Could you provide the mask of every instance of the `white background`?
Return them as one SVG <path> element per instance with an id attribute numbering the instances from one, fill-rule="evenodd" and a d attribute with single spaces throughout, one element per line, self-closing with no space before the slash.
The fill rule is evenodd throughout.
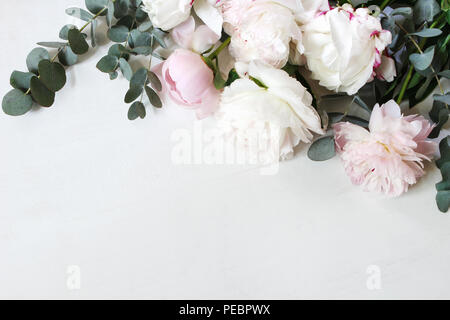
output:
<path id="1" fill-rule="evenodd" d="M 349 182 L 338 158 L 321 164 L 307 160 L 305 146 L 300 147 L 294 160 L 282 163 L 278 175 L 262 176 L 257 168 L 241 166 L 176 165 L 171 161 L 172 133 L 179 128 L 192 129 L 194 113 L 172 106 L 152 113 L 149 108 L 147 119 L 131 122 L 126 119 L 127 107 L 122 101 L 128 85 L 123 78 L 111 81 L 94 67 L 109 47 L 108 41 L 103 39 L 100 46 L 83 57 L 80 63 L 69 69 L 67 86 L 57 94 L 56 104 L 48 109 L 36 109 L 22 117 L 14 118 L 0 113 L 0 298 L 270 298 L 450 298 L 450 216 L 436 209 L 434 184 L 441 179 L 434 165 L 428 165 L 429 174 L 407 194 L 391 201 L 362 191 Z M 0 2 L 1 33 L 0 92 L 2 96 L 9 90 L 9 75 L 14 69 L 26 71 L 25 58 L 37 41 L 57 41 L 59 29 L 65 24 L 75 22 L 63 12 L 69 6 L 84 6 L 81 0 L 18 0 Z M 380 272 L 381 290 L 369 290 L 367 270 L 374 265 Z M 81 273 L 81 289 L 71 290 L 68 267 L 79 266 Z"/>

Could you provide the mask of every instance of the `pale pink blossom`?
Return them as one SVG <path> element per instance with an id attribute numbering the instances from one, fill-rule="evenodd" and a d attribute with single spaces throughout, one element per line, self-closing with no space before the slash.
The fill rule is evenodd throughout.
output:
<path id="1" fill-rule="evenodd" d="M 197 26 L 194 17 L 189 17 L 186 21 L 174 28 L 171 32 L 171 36 L 175 43 L 182 48 L 187 49 L 194 51 L 198 53 L 202 53 L 206 51 L 216 44 L 220 40 L 220 36 L 210 29 L 207 25 L 203 25 Z"/>
<path id="2" fill-rule="evenodd" d="M 176 49 L 162 65 L 161 76 L 165 89 L 173 100 L 180 105 L 190 109 L 195 109 L 199 119 L 205 118 L 213 113 L 219 104 L 220 92 L 214 86 L 213 82 L 214 76 L 213 72 L 202 59 L 200 55 L 188 50 L 182 49 Z"/>
<path id="3" fill-rule="evenodd" d="M 435 143 L 427 139 L 433 128 L 429 121 L 419 115 L 402 116 L 400 108 L 394 101 L 390 101 L 380 107 L 377 103 L 373 110 L 369 125 L 369 130 L 350 123 L 339 123 L 334 125 L 336 144 L 336 148 L 343 162 L 346 172 L 354 184 L 363 186 L 365 191 L 376 191 L 392 197 L 398 196 L 407 191 L 410 185 L 415 184 L 424 174 L 423 164 L 424 160 L 430 161 L 437 147 Z"/>

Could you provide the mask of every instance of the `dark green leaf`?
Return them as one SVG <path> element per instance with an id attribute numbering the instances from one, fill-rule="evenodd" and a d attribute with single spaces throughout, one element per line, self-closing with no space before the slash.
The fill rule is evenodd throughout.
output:
<path id="1" fill-rule="evenodd" d="M 138 28 L 139 31 L 144 32 L 149 31 L 153 26 L 151 21 L 147 21 L 147 22 L 142 23 Z"/>
<path id="2" fill-rule="evenodd" d="M 85 39 L 85 38 L 80 32 L 78 29 L 70 29 L 68 33 L 68 38 L 70 46 L 72 50 L 75 54 L 80 55 L 87 53 L 89 49 L 89 46 Z"/>
<path id="3" fill-rule="evenodd" d="M 114 80 L 117 79 L 118 76 L 118 72 L 116 71 L 114 71 L 110 73 L 109 72 L 110 80 Z"/>
<path id="4" fill-rule="evenodd" d="M 148 71 L 148 80 L 153 88 L 154 89 L 158 91 L 160 91 L 162 90 L 162 86 L 161 82 L 159 78 L 154 72 L 150 71 Z"/>
<path id="5" fill-rule="evenodd" d="M 41 60 L 50 59 L 50 58 L 49 54 L 47 50 L 43 48 L 34 48 L 27 57 L 26 62 L 29 71 L 33 73 L 37 74 L 38 70 L 38 65 Z"/>
<path id="6" fill-rule="evenodd" d="M 162 108 L 162 104 L 161 100 L 158 95 L 153 89 L 148 86 L 145 86 L 145 90 L 150 102 L 154 107 L 158 108 Z"/>
<path id="7" fill-rule="evenodd" d="M 54 92 L 56 92 L 63 88 L 66 82 L 66 75 L 64 67 L 60 63 L 56 62 L 51 62 L 48 60 L 42 60 L 39 64 L 39 70 L 40 80 L 44 83 L 47 88 Z"/>
<path id="8" fill-rule="evenodd" d="M 115 9 L 114 12 L 114 16 L 118 19 L 122 18 L 124 16 L 128 13 L 129 4 L 129 0 L 116 0 L 114 4 Z"/>
<path id="9" fill-rule="evenodd" d="M 2 103 L 2 108 L 4 112 L 8 115 L 13 116 L 19 116 L 24 114 L 28 112 L 31 108 L 33 103 L 32 99 L 29 95 L 25 95 L 22 91 L 17 89 L 13 89 L 4 96 Z"/>
<path id="10" fill-rule="evenodd" d="M 54 103 L 55 93 L 49 90 L 39 78 L 35 77 L 33 77 L 30 82 L 31 86 L 31 93 L 34 100 L 40 105 L 44 107 L 49 107 Z"/>
<path id="11" fill-rule="evenodd" d="M 70 29 L 76 28 L 76 26 L 71 24 L 67 24 L 69 25 L 65 25 L 61 30 L 59 34 L 59 37 L 64 40 L 68 40 L 68 33 Z"/>
<path id="12" fill-rule="evenodd" d="M 443 71 L 437 74 L 440 75 L 438 76 L 444 77 L 448 79 L 450 79 L 450 70 L 446 70 L 444 71 Z"/>
<path id="13" fill-rule="evenodd" d="M 143 119 L 144 117 L 145 119 L 146 113 L 145 106 L 140 102 L 134 102 L 130 107 L 128 111 L 128 119 L 131 120 L 135 120 L 139 117 Z"/>
<path id="14" fill-rule="evenodd" d="M 127 92 L 124 100 L 126 104 L 127 103 L 130 103 L 134 101 L 142 94 L 143 88 L 135 87 L 131 87 Z"/>
<path id="15" fill-rule="evenodd" d="M 115 44 L 111 46 L 108 52 L 108 55 L 112 55 L 118 57 L 116 58 L 120 58 L 122 57 L 126 60 L 130 59 L 129 58 L 129 51 L 123 45 L 119 44 Z"/>
<path id="16" fill-rule="evenodd" d="M 151 54 L 152 52 L 152 48 L 148 46 L 144 47 L 136 47 L 131 50 L 131 52 L 138 55 L 142 55 L 147 56 Z"/>

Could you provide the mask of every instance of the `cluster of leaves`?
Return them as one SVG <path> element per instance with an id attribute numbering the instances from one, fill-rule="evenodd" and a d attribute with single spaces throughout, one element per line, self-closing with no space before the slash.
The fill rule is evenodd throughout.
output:
<path id="1" fill-rule="evenodd" d="M 107 22 L 110 27 L 107 33 L 108 38 L 114 43 L 109 49 L 108 54 L 98 62 L 97 67 L 100 71 L 109 74 L 110 79 L 113 80 L 117 78 L 120 70 L 122 74 L 129 82 L 129 89 L 126 94 L 124 99 L 125 103 L 131 104 L 128 111 L 128 119 L 133 120 L 140 118 L 144 118 L 146 114 L 145 106 L 142 101 L 143 96 L 145 91 L 150 103 L 156 108 L 162 108 L 162 103 L 156 91 L 161 91 L 162 87 L 160 80 L 155 73 L 150 70 L 152 58 L 154 56 L 162 60 L 164 59 L 154 50 L 159 46 L 166 48 L 164 40 L 165 33 L 159 29 L 154 28 L 146 13 L 141 8 L 142 0 L 116 0 L 114 7 L 108 9 L 109 19 L 107 16 Z M 134 72 L 128 61 L 133 56 L 145 56 L 149 57 L 148 68 L 140 68 Z M 113 16 L 117 19 L 116 24 L 112 24 Z"/>
<path id="2" fill-rule="evenodd" d="M 440 183 L 436 184 L 437 193 L 436 200 L 439 209 L 443 212 L 447 212 L 450 206 L 450 137 L 446 137 L 441 141 L 439 146 L 441 155 L 440 159 L 436 161 L 436 166 L 440 169 L 443 179 Z"/>
<path id="3" fill-rule="evenodd" d="M 80 8 L 68 8 L 65 13 L 86 22 L 80 29 L 73 25 L 65 25 L 59 32 L 60 41 L 50 42 L 38 42 L 39 47 L 32 50 L 26 59 L 28 72 L 14 71 L 11 76 L 10 83 L 14 89 L 6 94 L 2 102 L 2 109 L 6 114 L 14 116 L 22 115 L 30 111 L 34 102 L 43 107 L 49 107 L 53 105 L 55 97 L 55 93 L 63 88 L 66 82 L 66 75 L 65 68 L 77 64 L 79 56 L 89 52 L 88 35 L 82 32 L 90 25 L 90 40 L 92 48 L 97 46 L 96 32 L 98 24 L 97 17 L 105 16 L 108 27 L 108 38 L 115 43 L 110 48 L 107 56 L 103 57 L 97 65 L 98 69 L 109 74 L 111 79 L 117 79 L 119 69 L 125 78 L 130 81 L 130 88 L 125 98 L 125 103 L 131 103 L 141 96 L 141 101 L 132 103 L 128 113 L 129 119 L 144 118 L 146 113 L 142 98 L 142 92 L 146 92 L 152 105 L 158 108 L 162 107 L 161 101 L 155 90 L 161 91 L 161 84 L 158 78 L 150 69 L 152 55 L 162 59 L 154 50 L 158 45 L 164 47 L 164 32 L 153 27 L 147 15 L 141 8 L 142 0 L 85 0 L 87 10 Z M 140 68 L 135 73 L 128 62 L 131 56 L 150 56 L 149 68 Z M 57 49 L 56 53 L 50 59 L 50 53 L 46 48 Z M 113 19 L 118 20 L 113 26 Z"/>
<path id="4" fill-rule="evenodd" d="M 364 110 L 370 116 L 372 106 L 378 103 L 382 104 L 394 98 L 399 104 L 405 101 L 412 107 L 423 101 L 438 88 L 441 93 L 433 95 L 433 105 L 429 115 L 431 120 L 435 123 L 435 127 L 429 137 L 434 138 L 438 137 L 443 126 L 448 122 L 450 115 L 448 106 L 450 102 L 450 93 L 444 89 L 441 82 L 443 78 L 449 78 L 450 18 L 450 0 L 374 0 L 370 1 L 358 1 L 360 7 L 368 7 L 372 10 L 372 14 L 379 15 L 384 30 L 390 30 L 394 39 L 385 52 L 396 61 L 397 78 L 391 83 L 376 79 L 361 89 L 353 98 L 351 105 L 355 104 Z M 450 200 L 450 183 L 445 179 L 450 179 L 450 172 L 447 165 L 450 160 L 450 153 L 448 145 L 449 136 L 441 142 L 442 159 L 436 163 L 443 173 L 444 181 L 438 185 L 437 204 L 442 211 L 447 211 Z M 331 132 L 330 136 L 320 138 L 311 146 L 308 155 L 312 160 L 323 161 L 333 158 L 335 154 L 334 138 Z M 368 121 L 346 113 L 326 113 L 326 125 L 344 121 L 367 127 Z M 340 95 L 322 97 L 322 101 L 328 101 Z M 336 1 L 340 5 L 357 1 Z M 390 6 L 390 10 L 383 10 Z"/>

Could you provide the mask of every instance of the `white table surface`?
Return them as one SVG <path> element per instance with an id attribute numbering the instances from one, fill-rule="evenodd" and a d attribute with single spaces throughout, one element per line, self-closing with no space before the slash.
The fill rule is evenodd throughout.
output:
<path id="1" fill-rule="evenodd" d="M 127 88 L 126 79 L 111 81 L 94 67 L 109 47 L 106 39 L 101 46 L 87 54 L 79 64 L 69 69 L 67 86 L 59 93 L 54 107 L 33 111 L 22 117 L 13 118 L 0 113 L 0 298 L 194 298 L 224 299 L 259 298 L 291 299 L 306 298 L 450 298 L 450 214 L 441 214 L 436 208 L 434 184 L 440 180 L 440 173 L 430 164 L 428 174 L 404 196 L 390 201 L 365 192 L 351 184 L 337 158 L 325 163 L 316 163 L 307 159 L 305 146 L 301 147 L 295 159 L 281 164 L 277 175 L 263 176 L 255 166 L 175 165 L 171 159 L 173 132 L 182 128 L 192 129 L 194 114 L 174 106 L 150 113 L 146 119 L 131 122 L 126 119 L 127 107 L 122 101 Z M 59 28 L 75 21 L 63 13 L 66 7 L 83 5 L 83 0 L 0 1 L 1 32 L 0 89 L 2 97 L 9 89 L 9 75 L 15 69 L 25 71 L 25 58 L 36 42 L 57 40 Z M 70 285 L 74 275 L 81 279 L 80 286 Z M 374 278 L 380 286 L 367 286 Z"/>

